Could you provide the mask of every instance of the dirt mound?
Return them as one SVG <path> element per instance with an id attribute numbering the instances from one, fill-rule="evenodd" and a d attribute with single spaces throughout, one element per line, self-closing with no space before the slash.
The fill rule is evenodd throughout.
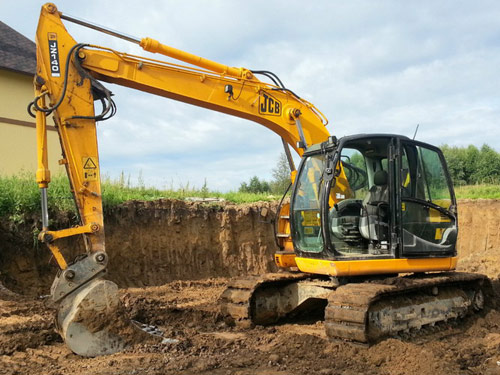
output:
<path id="1" fill-rule="evenodd" d="M 15 294 L 8 290 L 0 283 L 0 356 L 7 355 L 20 351 L 24 351 L 28 348 L 33 348 L 57 342 L 61 342 L 61 340 L 54 330 L 53 317 L 54 311 L 44 305 L 43 301 L 25 297 Z"/>

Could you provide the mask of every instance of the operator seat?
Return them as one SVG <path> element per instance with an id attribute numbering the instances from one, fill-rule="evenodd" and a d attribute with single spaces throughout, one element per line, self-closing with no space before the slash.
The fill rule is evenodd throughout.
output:
<path id="1" fill-rule="evenodd" d="M 388 209 L 389 205 L 388 182 L 388 175 L 386 171 L 382 170 L 377 170 L 374 175 L 374 184 L 370 189 L 363 201 L 359 228 L 360 233 L 365 239 L 379 241 L 387 240 L 388 232 Z"/>

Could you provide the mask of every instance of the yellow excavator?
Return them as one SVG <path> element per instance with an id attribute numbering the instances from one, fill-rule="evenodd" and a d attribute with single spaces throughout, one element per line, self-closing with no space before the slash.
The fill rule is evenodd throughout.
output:
<path id="1" fill-rule="evenodd" d="M 106 355 L 121 350 L 142 332 L 125 315 L 120 303 L 117 285 L 105 278 L 108 259 L 105 243 L 96 123 L 110 118 L 117 112 L 111 93 L 101 82 L 114 83 L 253 121 L 266 127 L 281 136 L 289 162 L 293 186 L 289 204 L 280 205 L 276 229 L 277 243 L 280 249 L 275 255 L 275 262 L 282 272 L 234 279 L 221 297 L 221 308 L 230 324 L 271 324 L 286 316 L 325 307 L 325 325 L 328 336 L 332 338 L 368 343 L 393 335 L 464 316 L 484 308 L 488 281 L 483 275 L 452 272 L 456 267 L 457 215 L 456 199 L 443 155 L 438 148 L 397 135 L 385 134 L 357 135 L 337 139 L 326 130 L 327 120 L 316 107 L 283 85 L 274 73 L 226 66 L 165 45 L 149 38 L 139 39 L 124 35 L 62 13 L 50 2 L 42 7 L 36 35 L 37 69 L 34 81 L 36 97 L 27 109 L 36 118 L 38 158 L 37 181 L 41 191 L 42 229 L 39 237 L 49 248 L 60 269 L 51 289 L 51 298 L 57 305 L 57 329 L 70 349 L 82 356 Z M 63 149 L 60 164 L 65 165 L 81 222 L 80 226 L 54 231 L 49 229 L 47 190 L 50 180 L 47 159 L 46 119 L 52 113 Z M 167 56 L 187 65 L 131 55 L 104 47 L 76 42 L 66 30 L 62 20 L 79 24 L 138 44 L 146 51 Z M 58 244 L 59 239 L 77 235 L 83 236 L 87 252 L 68 262 Z M 302 157 L 299 169 L 295 169 L 289 145 Z M 96 113 L 95 102 L 102 106 Z"/>

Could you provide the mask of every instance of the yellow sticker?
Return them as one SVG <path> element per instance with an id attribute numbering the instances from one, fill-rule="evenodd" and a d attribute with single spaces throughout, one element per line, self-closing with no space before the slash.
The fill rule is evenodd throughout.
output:
<path id="1" fill-rule="evenodd" d="M 444 228 L 436 228 L 435 233 L 435 240 L 441 240 L 443 235 Z"/>
<path id="2" fill-rule="evenodd" d="M 82 172 L 84 181 L 95 181 L 97 180 L 98 170 L 98 166 L 97 157 L 84 157 L 83 160 L 83 168 Z"/>
<path id="3" fill-rule="evenodd" d="M 314 233 L 314 228 L 310 227 L 304 227 L 304 234 L 309 235 L 315 234 Z"/>
<path id="4" fill-rule="evenodd" d="M 315 210 L 311 211 L 304 211 L 303 214 L 303 219 L 304 217 L 303 224 L 305 226 L 320 226 L 320 217 L 319 210 Z"/>
<path id="5" fill-rule="evenodd" d="M 434 223 L 447 223 L 451 222 L 451 219 L 446 215 L 435 209 L 431 208 L 429 210 L 429 222 Z"/>

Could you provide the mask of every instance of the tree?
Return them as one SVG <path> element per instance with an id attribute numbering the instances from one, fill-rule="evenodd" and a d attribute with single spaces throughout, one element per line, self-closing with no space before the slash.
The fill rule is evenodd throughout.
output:
<path id="1" fill-rule="evenodd" d="M 279 157 L 278 161 L 275 167 L 272 172 L 273 179 L 270 184 L 271 186 L 271 190 L 273 194 L 283 194 L 286 190 L 291 182 L 290 173 L 290 169 L 288 161 L 286 155 L 283 151 Z"/>
<path id="2" fill-rule="evenodd" d="M 479 152 L 476 163 L 476 167 L 474 172 L 472 176 L 477 183 L 496 183 L 500 182 L 500 154 L 490 147 L 488 145 L 484 144 Z"/>
<path id="3" fill-rule="evenodd" d="M 485 183 L 500 183 L 500 153 L 485 144 L 479 149 L 471 144 L 467 148 L 463 147 L 452 147 L 445 145 L 441 147 L 447 163 L 450 174 L 455 185 L 467 185 Z"/>
<path id="4" fill-rule="evenodd" d="M 470 182 L 466 174 L 465 160 L 466 158 L 465 153 L 463 148 L 453 147 L 447 145 L 441 147 L 448 166 L 448 170 L 453 181 L 455 185 L 462 185 L 469 184 Z"/>
<path id="5" fill-rule="evenodd" d="M 241 182 L 239 189 L 240 192 L 259 193 L 271 193 L 277 195 L 282 195 L 291 183 L 290 173 L 290 169 L 287 158 L 285 153 L 283 151 L 280 155 L 275 167 L 272 171 L 272 176 L 273 178 L 270 183 L 264 180 L 260 180 L 257 176 L 253 176 L 248 182 Z"/>
<path id="6" fill-rule="evenodd" d="M 250 180 L 248 184 L 245 182 L 241 183 L 239 190 L 240 192 L 253 193 L 270 193 L 271 191 L 270 186 L 268 182 L 264 180 L 260 180 L 257 176 L 253 176 Z"/>

